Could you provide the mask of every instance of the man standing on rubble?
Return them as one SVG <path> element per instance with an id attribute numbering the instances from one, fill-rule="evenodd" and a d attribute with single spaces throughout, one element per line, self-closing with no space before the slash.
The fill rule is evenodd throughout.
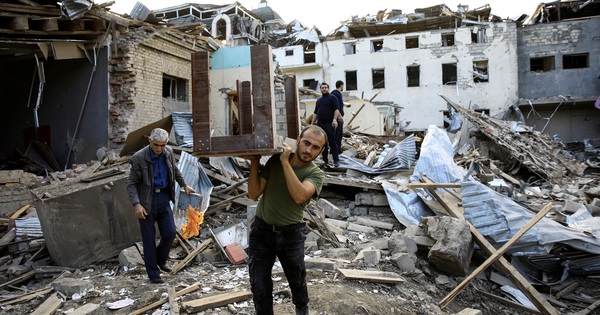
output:
<path id="1" fill-rule="evenodd" d="M 131 168 L 127 183 L 128 195 L 134 209 L 135 214 L 139 221 L 142 237 L 145 267 L 151 283 L 164 283 L 159 271 L 170 272 L 171 268 L 167 266 L 168 255 L 176 234 L 173 213 L 169 202 L 175 200 L 175 182 L 185 189 L 186 194 L 196 191 L 187 185 L 174 160 L 172 149 L 167 144 L 169 135 L 167 131 L 158 127 L 151 132 L 148 145 L 134 154 L 131 160 Z M 157 223 L 161 237 L 158 247 L 155 241 L 155 223 Z"/>
<path id="2" fill-rule="evenodd" d="M 323 129 L 312 124 L 302 131 L 296 142 L 297 148 L 294 154 L 287 144 L 283 144 L 283 153 L 272 156 L 261 170 L 260 167 L 260 155 L 246 157 L 252 162 L 248 179 L 248 197 L 255 200 L 262 195 L 257 207 L 249 238 L 249 273 L 256 315 L 273 315 L 272 281 L 271 274 L 276 257 L 280 261 L 292 292 L 292 300 L 295 306 L 297 315 L 308 315 L 308 291 L 306 283 L 306 272 L 304 260 L 304 243 L 306 237 L 303 231 L 305 224 L 303 220 L 304 210 L 312 197 L 320 193 L 324 179 L 324 173 L 313 162 L 323 150 L 327 141 L 327 135 Z"/>
<path id="3" fill-rule="evenodd" d="M 312 123 L 316 124 L 326 132 L 328 140 L 328 146 L 325 147 L 322 154 L 322 158 L 325 166 L 328 166 L 328 155 L 330 149 L 334 162 L 334 167 L 339 167 L 339 149 L 335 137 L 335 132 L 338 125 L 338 121 L 341 117 L 337 98 L 329 93 L 329 85 L 323 82 L 320 86 L 322 97 L 317 99 Z"/>
<path id="4" fill-rule="evenodd" d="M 338 146 L 338 153 L 341 153 L 342 140 L 343 136 L 343 128 L 344 122 L 343 118 L 344 114 L 344 110 L 343 97 L 341 93 L 344 89 L 344 85 L 343 81 L 339 80 L 335 84 L 337 88 L 330 93 L 335 96 L 338 100 L 338 104 L 340 115 L 337 120 L 338 124 L 337 128 L 335 130 L 335 139 Z"/>

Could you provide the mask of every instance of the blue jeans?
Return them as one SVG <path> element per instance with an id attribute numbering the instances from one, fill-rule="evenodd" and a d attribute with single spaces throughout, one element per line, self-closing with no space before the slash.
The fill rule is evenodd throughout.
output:
<path id="1" fill-rule="evenodd" d="M 335 134 L 336 129 L 332 126 L 331 122 L 327 123 L 322 123 L 318 122 L 317 125 L 323 129 L 327 135 L 328 141 L 328 145 L 324 149 L 322 153 L 322 158 L 324 163 L 327 164 L 328 162 L 328 155 L 330 149 L 333 159 L 334 163 L 339 163 L 339 150 L 336 139 Z"/>
<path id="2" fill-rule="evenodd" d="M 160 271 L 157 265 L 162 265 L 166 264 L 171 246 L 175 238 L 176 232 L 172 210 L 169 203 L 170 200 L 168 190 L 164 189 L 159 193 L 153 193 L 152 204 L 152 209 L 145 209 L 148 214 L 145 219 L 139 219 L 139 221 L 142 237 L 145 267 L 149 278 L 155 279 L 160 277 Z M 156 235 L 155 226 L 156 221 L 161 237 L 158 247 L 156 244 L 155 237 Z"/>
<path id="3" fill-rule="evenodd" d="M 306 308 L 309 300 L 306 282 L 306 272 L 304 260 L 304 244 L 306 238 L 301 227 L 279 232 L 273 231 L 272 227 L 256 216 L 251 227 L 249 242 L 249 269 L 250 281 L 256 315 L 273 315 L 273 298 L 272 294 L 273 284 L 271 276 L 275 258 L 279 258 L 290 287 L 292 294 L 292 301 L 297 309 Z"/>

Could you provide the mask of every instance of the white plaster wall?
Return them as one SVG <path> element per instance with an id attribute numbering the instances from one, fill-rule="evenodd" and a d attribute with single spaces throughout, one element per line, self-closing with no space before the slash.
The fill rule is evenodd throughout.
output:
<path id="1" fill-rule="evenodd" d="M 303 86 L 303 81 L 313 79 L 321 83 L 323 82 L 323 72 L 327 70 L 322 67 L 323 53 L 323 44 L 320 43 L 315 46 L 315 63 L 304 64 L 303 48 L 305 48 L 301 45 L 290 46 L 273 49 L 276 59 L 275 59 L 283 73 L 287 75 L 292 75 L 296 76 L 298 88 Z M 294 49 L 294 56 L 285 56 L 285 50 Z"/>
<path id="2" fill-rule="evenodd" d="M 357 131 L 374 135 L 384 135 L 384 117 L 372 103 L 362 100 L 350 100 L 344 102 L 351 105 L 344 107 L 344 129 L 348 128 L 347 124 L 352 119 L 351 126 Z M 307 117 L 314 112 L 316 101 L 316 99 L 306 99 L 301 101 L 301 102 L 305 104 L 305 109 L 301 109 L 299 113 L 299 117 Z M 363 104 L 365 105 L 359 113 L 359 110 Z"/>
<path id="3" fill-rule="evenodd" d="M 236 80 L 243 81 L 251 81 L 251 70 L 250 66 L 245 68 L 239 68 L 220 70 L 210 70 L 210 110 L 210 121 L 211 129 L 214 129 L 212 136 L 224 136 L 228 135 L 229 117 L 229 106 L 228 95 L 225 93 L 229 90 L 237 90 Z"/>
<path id="4" fill-rule="evenodd" d="M 489 109 L 492 116 L 501 116 L 508 107 L 518 101 L 516 34 L 516 27 L 514 23 L 497 23 L 487 29 L 487 43 L 471 44 L 471 28 L 461 27 L 457 29 L 422 32 L 388 36 L 345 40 L 325 41 L 323 52 L 324 81 L 333 82 L 339 79 L 345 81 L 345 71 L 356 70 L 358 87 L 357 91 L 347 91 L 352 95 L 359 98 L 370 99 L 376 95 L 373 101 L 392 101 L 403 107 L 398 121 L 411 121 L 406 130 L 425 130 L 431 124 L 443 126 L 443 110 L 447 110 L 446 102 L 438 95 L 445 95 L 455 102 L 467 107 Z M 473 60 L 488 60 L 489 83 L 474 83 L 472 76 Z M 458 71 L 457 76 L 458 84 L 443 86 L 442 81 L 442 67 L 443 63 L 457 63 Z M 420 87 L 407 87 L 406 65 L 420 65 Z M 385 89 L 372 89 L 372 69 L 385 69 Z M 441 47 L 441 33 L 455 32 L 455 47 Z M 419 36 L 420 49 L 405 49 L 405 36 Z M 371 41 L 384 38 L 384 48 L 382 52 L 371 53 Z M 356 55 L 345 55 L 344 43 L 356 41 Z"/>

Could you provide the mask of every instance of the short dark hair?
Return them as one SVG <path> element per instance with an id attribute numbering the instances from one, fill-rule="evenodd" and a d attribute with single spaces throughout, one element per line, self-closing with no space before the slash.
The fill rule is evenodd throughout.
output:
<path id="1" fill-rule="evenodd" d="M 325 142 L 323 147 L 324 147 L 328 146 L 328 138 L 326 132 L 320 127 L 316 125 L 309 125 L 302 130 L 300 134 L 300 138 L 302 138 L 306 131 L 310 130 L 314 130 L 313 131 L 321 134 L 324 138 Z"/>
<path id="2" fill-rule="evenodd" d="M 324 82 L 322 83 L 321 83 L 320 87 L 324 85 L 327 85 L 325 86 L 329 87 L 329 84 Z"/>
<path id="3" fill-rule="evenodd" d="M 336 88 L 340 88 L 339 87 L 344 85 L 343 81 L 339 80 L 335 83 Z"/>

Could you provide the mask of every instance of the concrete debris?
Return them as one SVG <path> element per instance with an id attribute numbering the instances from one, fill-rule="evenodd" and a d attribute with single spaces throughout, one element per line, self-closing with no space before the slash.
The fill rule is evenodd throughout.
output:
<path id="1" fill-rule="evenodd" d="M 368 292 L 395 290 L 404 305 L 421 309 L 425 304 L 435 314 L 443 313 L 441 307 L 449 307 L 448 314 L 480 314 L 480 310 L 466 308 L 465 303 L 438 307 L 436 299 L 418 297 L 414 291 L 440 297 L 446 294 L 477 266 L 473 261 L 487 258 L 487 251 L 473 247 L 473 228 L 499 247 L 548 202 L 552 203 L 550 214 L 507 250 L 508 255 L 517 255 L 510 262 L 533 283 L 557 290 L 558 286 L 574 277 L 596 277 L 600 272 L 597 247 L 600 196 L 598 176 L 574 172 L 557 159 L 555 170 L 535 171 L 536 180 L 522 179 L 507 162 L 482 156 L 475 145 L 454 154 L 455 150 L 444 130 L 429 128 L 422 141 L 418 138 L 420 156 L 410 168 L 378 176 L 357 170 L 324 168 L 327 182 L 319 199 L 309 205 L 306 215 L 306 265 L 312 287 L 323 284 L 356 282 L 370 288 Z M 247 166 L 234 159 L 197 159 L 182 147 L 179 156 L 184 162 L 185 176 L 194 176 L 197 190 L 204 190 L 197 201 L 206 214 L 200 234 L 188 240 L 178 238 L 170 254 L 175 272 L 165 276 L 167 283 L 187 286 L 182 290 L 161 297 L 144 282 L 145 273 L 140 252 L 134 244 L 139 240 L 136 222 L 117 210 L 129 208 L 122 182 L 128 173 L 125 157 L 78 165 L 72 172 L 57 172 L 44 178 L 32 177 L 26 172 L 0 172 L 3 193 L 20 186 L 31 193 L 27 200 L 16 204 L 0 222 L 7 227 L 0 241 L 0 249 L 7 253 L 0 257 L 3 296 L 9 294 L 12 286 L 31 281 L 47 284 L 36 294 L 3 300 L 2 311 L 16 313 L 30 308 L 34 300 L 59 294 L 63 298 L 62 307 L 75 314 L 100 313 L 114 307 L 136 315 L 160 309 L 166 312 L 172 305 L 185 311 L 197 312 L 211 309 L 216 314 L 251 312 L 252 304 L 249 292 L 247 261 L 232 262 L 226 245 L 237 244 L 243 249 L 247 246 L 248 228 L 257 203 L 245 197 Z M 493 271 L 491 279 L 485 272 L 477 276 L 478 288 L 466 288 L 476 296 L 482 288 L 494 304 L 494 310 L 484 304 L 474 304 L 476 308 L 494 312 L 498 307 L 519 308 L 524 301 L 508 302 L 499 295 L 524 295 L 522 290 L 510 290 L 496 283 L 501 276 Z M 379 158 L 388 143 L 402 140 L 347 133 L 344 142 L 348 156 L 357 161 Z M 563 312 L 585 309 L 594 303 L 581 291 L 595 288 L 594 281 L 578 278 L 579 287 L 554 298 L 553 304 Z M 282 307 L 291 303 L 285 276 L 276 264 L 273 275 L 274 284 L 279 290 L 274 302 Z M 527 144 L 537 142 L 526 138 L 540 136 L 533 133 L 523 133 L 518 136 Z M 449 217 L 448 210 L 461 210 L 465 219 Z M 131 287 L 111 287 L 110 283 L 125 278 L 118 283 Z M 181 279 L 194 279 L 202 276 L 202 285 Z M 510 133 L 501 125 L 495 124 L 496 131 Z M 0 203 L 11 198 L 0 193 Z M 486 208 L 494 214 L 480 215 Z M 135 293 L 139 285 L 145 294 Z M 48 299 L 51 309 L 57 301 Z M 552 307 L 543 311 L 553 315 Z M 477 117 L 487 123 L 487 117 Z M 409 283 L 416 288 L 404 287 Z"/>

